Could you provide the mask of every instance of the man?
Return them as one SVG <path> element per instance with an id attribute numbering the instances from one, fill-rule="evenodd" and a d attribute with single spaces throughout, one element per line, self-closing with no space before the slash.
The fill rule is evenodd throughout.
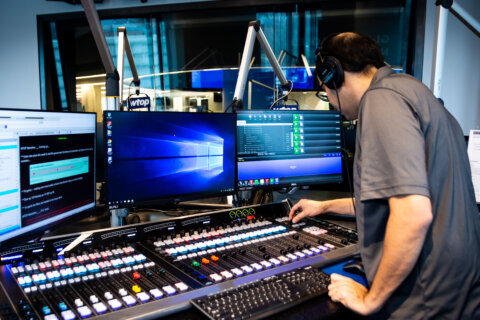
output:
<path id="1" fill-rule="evenodd" d="M 349 120 L 358 119 L 356 150 L 354 168 L 354 184 L 355 202 L 351 198 L 319 202 L 310 200 L 301 200 L 291 209 L 290 218 L 295 223 L 305 217 L 331 212 L 356 215 L 360 250 L 369 285 L 368 289 L 348 278 L 335 274 L 331 276 L 329 294 L 332 299 L 359 313 L 381 319 L 480 319 L 480 226 L 463 132 L 454 118 L 422 83 L 409 75 L 395 73 L 391 68 L 384 66 L 383 57 L 377 43 L 368 37 L 352 33 L 343 33 L 326 39 L 321 46 L 317 63 L 318 76 L 331 104 Z"/>

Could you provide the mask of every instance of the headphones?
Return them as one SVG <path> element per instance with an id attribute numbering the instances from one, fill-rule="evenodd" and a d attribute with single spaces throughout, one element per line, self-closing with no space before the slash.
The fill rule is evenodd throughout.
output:
<path id="1" fill-rule="evenodd" d="M 344 71 L 340 62 L 338 59 L 328 54 L 328 52 L 323 49 L 324 44 L 329 40 L 338 34 L 337 32 L 326 37 L 321 43 L 319 47 L 314 51 L 317 56 L 316 61 L 316 66 L 315 73 L 316 77 L 320 82 L 320 84 L 323 84 L 330 89 L 334 90 L 338 90 L 342 85 L 344 81 Z"/>

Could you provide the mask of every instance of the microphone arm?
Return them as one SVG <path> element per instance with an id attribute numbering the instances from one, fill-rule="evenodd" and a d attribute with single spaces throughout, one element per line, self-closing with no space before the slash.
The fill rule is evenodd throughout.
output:
<path id="1" fill-rule="evenodd" d="M 246 85 L 249 68 L 249 63 L 251 59 L 255 41 L 255 38 L 257 38 L 271 65 L 276 75 L 280 81 L 283 90 L 289 90 L 289 84 L 262 30 L 260 26 L 260 20 L 250 21 L 240 67 L 233 99 L 232 106 L 234 112 L 238 109 L 243 107 L 243 101 L 242 101 Z"/>

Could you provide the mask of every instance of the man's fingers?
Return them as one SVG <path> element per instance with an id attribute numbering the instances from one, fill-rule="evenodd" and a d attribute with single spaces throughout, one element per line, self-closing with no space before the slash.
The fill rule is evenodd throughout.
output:
<path id="1" fill-rule="evenodd" d="M 300 206 L 301 206 L 299 201 L 298 203 L 294 205 L 290 211 L 289 216 L 289 220 L 292 220 L 293 217 L 294 219 L 295 213 L 298 209 L 299 211 Z"/>
<path id="2" fill-rule="evenodd" d="M 333 283 L 344 280 L 349 279 L 349 278 L 336 273 L 332 273 L 330 277 L 331 281 L 331 283 Z"/>
<path id="3" fill-rule="evenodd" d="M 303 211 L 299 213 L 293 217 L 292 222 L 292 223 L 296 223 L 301 220 L 305 217 L 307 216 L 305 212 Z"/>

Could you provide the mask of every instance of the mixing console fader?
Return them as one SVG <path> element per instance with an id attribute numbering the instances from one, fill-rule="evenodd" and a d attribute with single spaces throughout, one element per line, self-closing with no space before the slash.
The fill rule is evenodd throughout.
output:
<path id="1" fill-rule="evenodd" d="M 313 265 L 317 267 L 348 258 L 357 251 L 355 231 L 318 219 L 291 225 L 286 217 L 290 208 L 287 201 L 277 203 L 204 213 L 197 215 L 108 229 L 97 230 L 87 234 L 74 234 L 47 238 L 38 243 L 8 250 L 1 253 L 3 264 L 0 270 L 0 317 L 7 319 L 27 319 L 64 320 L 89 318 L 102 319 L 153 319 L 188 308 L 195 299 L 264 279 L 268 279 Z M 83 240 L 75 247 L 64 254 L 59 254 L 81 235 Z"/>

